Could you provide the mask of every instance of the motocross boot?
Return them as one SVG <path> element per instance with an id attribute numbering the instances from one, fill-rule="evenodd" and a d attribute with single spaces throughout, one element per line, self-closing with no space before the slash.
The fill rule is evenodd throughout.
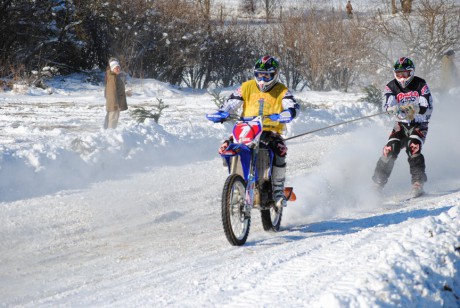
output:
<path id="1" fill-rule="evenodd" d="M 423 184 L 425 184 L 422 182 L 416 182 L 412 184 L 412 189 L 411 194 L 413 198 L 416 198 L 424 194 Z"/>
<path id="2" fill-rule="evenodd" d="M 412 191 L 411 193 L 413 197 L 417 197 L 424 194 L 423 185 L 427 181 L 427 177 L 425 171 L 425 163 L 424 156 L 421 154 L 409 157 L 408 160 L 410 167 L 410 171 L 412 178 L 411 183 L 412 181 Z"/>
<path id="3" fill-rule="evenodd" d="M 285 166 L 281 167 L 275 166 L 273 166 L 272 171 L 272 179 L 273 197 L 276 206 L 280 208 L 281 207 L 286 207 L 287 203 L 286 196 L 285 198 L 284 191 L 284 187 L 286 168 Z"/>
<path id="4" fill-rule="evenodd" d="M 375 183 L 375 187 L 379 190 L 383 190 L 383 188 L 386 184 L 390 175 L 392 172 L 396 158 L 392 157 L 381 156 L 378 161 L 374 171 L 374 174 L 372 178 L 373 182 Z"/>

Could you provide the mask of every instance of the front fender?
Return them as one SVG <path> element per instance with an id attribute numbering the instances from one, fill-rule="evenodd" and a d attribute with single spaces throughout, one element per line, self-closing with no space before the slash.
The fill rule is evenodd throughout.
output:
<path id="1" fill-rule="evenodd" d="M 226 160 L 229 172 L 230 174 L 231 168 L 231 158 L 237 155 L 240 156 L 240 159 L 242 167 L 244 179 L 247 181 L 249 176 L 249 168 L 251 161 L 251 157 L 252 151 L 246 144 L 231 143 L 226 150 L 222 152 L 221 156 Z"/>

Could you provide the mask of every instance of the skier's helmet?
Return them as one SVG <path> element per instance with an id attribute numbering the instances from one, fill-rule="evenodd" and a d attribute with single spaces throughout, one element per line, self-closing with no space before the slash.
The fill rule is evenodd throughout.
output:
<path id="1" fill-rule="evenodd" d="M 278 60 L 271 56 L 266 55 L 256 61 L 254 68 L 254 77 L 260 91 L 265 92 L 269 91 L 278 81 L 279 77 L 279 64 Z"/>
<path id="2" fill-rule="evenodd" d="M 394 70 L 394 76 L 398 83 L 404 88 L 409 85 L 412 80 L 413 80 L 415 71 L 415 66 L 412 60 L 408 58 L 404 57 L 397 59 L 394 65 L 393 72 Z"/>

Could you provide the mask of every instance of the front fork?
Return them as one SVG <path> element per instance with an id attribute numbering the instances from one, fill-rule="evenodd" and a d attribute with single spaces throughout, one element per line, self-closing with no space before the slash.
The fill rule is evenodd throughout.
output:
<path id="1" fill-rule="evenodd" d="M 245 192 L 244 205 L 243 211 L 245 216 L 250 218 L 250 213 L 254 206 L 254 198 L 256 187 L 256 183 L 255 170 L 257 155 L 257 149 L 254 149 L 254 152 L 252 153 L 251 162 L 246 188 Z M 239 161 L 239 155 L 236 155 L 231 158 L 231 164 L 230 173 L 233 174 L 239 173 L 238 164 L 242 164 Z"/>
<path id="2" fill-rule="evenodd" d="M 246 188 L 245 199 L 245 213 L 249 216 L 251 211 L 254 206 L 254 198 L 256 187 L 256 181 L 255 170 L 257 155 L 257 149 L 254 149 L 253 154 L 252 152 L 251 162 L 248 179 Z"/>

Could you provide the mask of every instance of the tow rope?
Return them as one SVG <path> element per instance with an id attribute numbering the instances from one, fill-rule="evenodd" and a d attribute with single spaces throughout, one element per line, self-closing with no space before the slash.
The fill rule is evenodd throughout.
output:
<path id="1" fill-rule="evenodd" d="M 313 130 L 294 136 L 287 138 L 283 139 L 287 141 L 288 140 L 296 138 L 310 134 L 323 130 L 337 126 L 342 125 L 353 122 L 373 117 L 384 114 L 387 114 L 387 111 L 383 111 L 375 114 L 358 118 L 339 123 L 324 127 Z"/>

